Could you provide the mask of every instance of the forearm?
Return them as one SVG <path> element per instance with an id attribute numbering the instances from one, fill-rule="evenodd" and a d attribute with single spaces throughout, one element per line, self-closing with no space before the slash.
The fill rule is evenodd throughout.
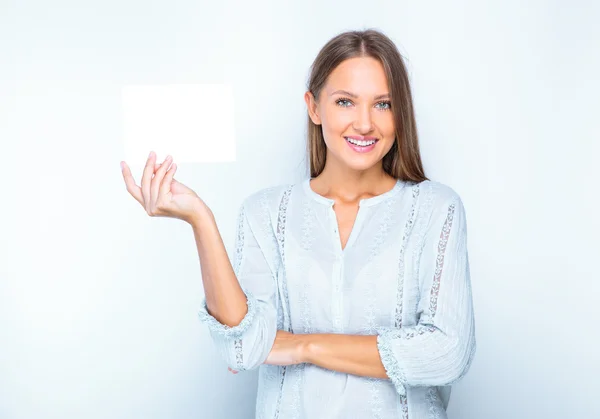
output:
<path id="1" fill-rule="evenodd" d="M 377 335 L 314 334 L 307 334 L 305 335 L 295 335 L 300 339 L 303 353 L 303 361 L 331 370 L 361 376 L 387 379 L 388 377 L 381 360 L 377 345 Z"/>
<path id="2" fill-rule="evenodd" d="M 207 311 L 218 321 L 230 327 L 237 326 L 248 312 L 247 299 L 235 274 L 212 212 L 207 207 L 198 210 L 197 215 L 190 223 L 193 230 L 201 268 L 202 280 L 206 299 Z"/>

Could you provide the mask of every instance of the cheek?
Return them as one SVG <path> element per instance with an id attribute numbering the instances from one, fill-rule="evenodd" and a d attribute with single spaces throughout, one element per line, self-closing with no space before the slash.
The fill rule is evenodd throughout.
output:
<path id="1" fill-rule="evenodd" d="M 394 134 L 394 118 L 392 114 L 388 111 L 379 118 L 379 125 L 384 133 L 388 134 L 390 133 Z"/>
<path id="2" fill-rule="evenodd" d="M 334 108 L 332 109 L 328 109 L 326 113 L 322 116 L 323 121 L 322 121 L 328 132 L 332 133 L 336 133 L 347 132 L 349 124 L 352 124 L 352 114 L 349 112 L 344 112 Z"/>

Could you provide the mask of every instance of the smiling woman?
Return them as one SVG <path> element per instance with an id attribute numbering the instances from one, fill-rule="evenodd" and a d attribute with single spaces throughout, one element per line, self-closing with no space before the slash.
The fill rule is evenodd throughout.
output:
<path id="1" fill-rule="evenodd" d="M 227 309 L 212 309 L 209 295 L 200 315 L 232 371 L 260 368 L 256 418 L 445 418 L 452 384 L 467 374 L 476 350 L 475 329 L 467 251 L 465 210 L 458 193 L 444 184 L 427 180 L 422 165 L 409 81 L 403 60 L 392 40 L 377 30 L 343 32 L 330 40 L 315 58 L 304 98 L 308 113 L 308 149 L 310 177 L 299 183 L 270 187 L 248 196 L 240 209 L 234 270 L 246 299 L 244 314 L 237 322 L 225 323 Z"/>
<path id="2" fill-rule="evenodd" d="M 377 30 L 344 32 L 331 39 L 316 56 L 304 97 L 308 113 L 308 148 L 310 176 L 298 183 L 271 186 L 247 196 L 238 213 L 235 253 L 228 258 L 211 210 L 195 193 L 174 179 L 175 164 L 168 160 L 157 166 L 153 154 L 148 160 L 140 188 L 136 186 L 126 165 L 123 172 L 129 190 L 150 215 L 177 217 L 192 224 L 200 260 L 205 297 L 199 312 L 201 320 L 207 324 L 215 344 L 233 372 L 260 369 L 255 417 L 263 419 L 311 418 L 402 418 L 406 419 L 445 418 L 452 384 L 461 379 L 469 369 L 477 349 L 467 246 L 466 214 L 460 196 L 448 186 L 426 179 L 422 166 L 409 82 L 403 60 L 392 40 Z"/>

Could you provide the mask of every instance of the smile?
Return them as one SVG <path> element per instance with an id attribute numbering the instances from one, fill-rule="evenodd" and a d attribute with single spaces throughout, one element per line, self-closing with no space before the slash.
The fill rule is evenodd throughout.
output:
<path id="1" fill-rule="evenodd" d="M 350 148 L 356 152 L 361 153 L 365 153 L 369 152 L 375 148 L 378 139 L 363 140 L 359 140 L 352 138 L 344 137 L 346 142 Z"/>

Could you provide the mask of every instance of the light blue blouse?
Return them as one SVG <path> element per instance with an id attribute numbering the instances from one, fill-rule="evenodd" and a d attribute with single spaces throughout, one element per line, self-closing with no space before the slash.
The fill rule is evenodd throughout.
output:
<path id="1" fill-rule="evenodd" d="M 433 180 L 417 183 L 398 180 L 393 189 L 377 196 L 361 200 L 358 213 L 346 246 L 342 251 L 333 200 L 315 193 L 306 179 L 298 183 L 265 188 L 246 197 L 239 211 L 235 251 L 230 257 L 237 277 L 248 299 L 248 313 L 238 326 L 229 327 L 222 324 L 209 314 L 204 300 L 198 316 L 208 325 L 212 339 L 229 366 L 238 370 L 259 369 L 256 419 L 408 418 L 413 419 L 446 418 L 451 385 L 466 375 L 476 351 L 475 326 L 467 247 L 467 233 L 465 211 L 459 195 L 449 187 Z M 311 364 L 302 364 L 285 367 L 264 365 L 278 329 L 299 333 L 329 333 L 378 335 L 377 343 L 382 362 L 390 379 L 362 377 L 328 370 Z"/>

